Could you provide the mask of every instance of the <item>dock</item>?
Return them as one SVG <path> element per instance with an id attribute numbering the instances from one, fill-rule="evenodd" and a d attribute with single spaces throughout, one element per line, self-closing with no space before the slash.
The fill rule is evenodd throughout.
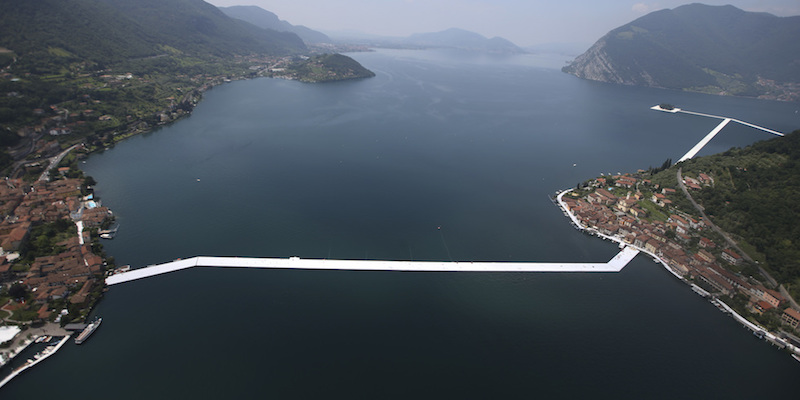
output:
<path id="1" fill-rule="evenodd" d="M 66 335 L 55 345 L 47 347 L 46 349 L 36 355 L 34 359 L 30 359 L 24 364 L 12 372 L 0 382 L 0 389 L 14 378 L 26 370 L 33 367 L 53 355 L 67 342 L 71 335 Z"/>

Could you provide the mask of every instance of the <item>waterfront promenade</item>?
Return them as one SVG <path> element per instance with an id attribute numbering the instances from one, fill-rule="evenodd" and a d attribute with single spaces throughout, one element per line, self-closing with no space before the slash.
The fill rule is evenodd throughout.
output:
<path id="1" fill-rule="evenodd" d="M 433 272 L 619 272 L 640 252 L 636 249 L 624 248 L 607 263 L 547 263 L 525 262 L 451 262 L 415 261 L 348 260 L 285 258 L 210 257 L 200 256 L 137 269 L 113 275 L 106 278 L 106 285 L 113 285 L 195 267 L 250 268 L 329 270 L 376 271 Z"/>

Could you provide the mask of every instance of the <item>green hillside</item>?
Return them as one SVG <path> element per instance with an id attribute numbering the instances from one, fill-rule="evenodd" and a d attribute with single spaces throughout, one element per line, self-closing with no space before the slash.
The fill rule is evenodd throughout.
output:
<path id="1" fill-rule="evenodd" d="M 270 69 L 281 70 L 309 51 L 301 39 L 294 33 L 264 29 L 226 15 L 216 7 L 201 0 L 26 0 L 0 2 L 0 157 L 0 174 L 33 179 L 38 172 L 31 166 L 74 143 L 85 143 L 89 151 L 105 148 L 125 138 L 183 118 L 191 112 L 205 90 L 228 81 L 268 75 Z M 371 73 L 346 56 L 325 56 L 313 64 L 316 81 L 365 76 Z"/>
<path id="2" fill-rule="evenodd" d="M 683 169 L 683 176 L 697 177 L 701 173 L 711 176 L 714 184 L 692 192 L 693 197 L 702 205 L 713 222 L 725 230 L 739 237 L 739 244 L 745 248 L 753 259 L 759 260 L 764 267 L 797 298 L 800 298 L 800 205 L 797 200 L 800 195 L 800 130 L 779 138 L 759 142 L 745 148 L 735 148 L 720 154 L 692 159 L 679 164 Z M 666 183 L 675 181 L 676 166 L 655 176 L 653 181 Z"/>
<path id="3" fill-rule="evenodd" d="M 294 34 L 261 29 L 226 16 L 215 7 L 201 0 L 27 0 L 23 2 L 0 2 L 0 46 L 14 51 L 19 57 L 20 66 L 36 73 L 58 72 L 62 67 L 76 61 L 97 63 L 102 66 L 124 63 L 133 59 L 158 56 L 165 54 L 210 57 L 228 57 L 232 55 L 258 53 L 287 54 L 306 50 L 302 40 Z"/>
<path id="4" fill-rule="evenodd" d="M 265 29 L 270 29 L 283 32 L 291 32 L 296 34 L 308 43 L 332 43 L 332 40 L 326 35 L 322 33 L 303 26 L 295 26 L 286 21 L 282 20 L 275 14 L 256 6 L 232 6 L 230 7 L 220 7 L 221 11 L 230 17 L 239 19 Z"/>
<path id="5" fill-rule="evenodd" d="M 295 63 L 289 67 L 289 71 L 296 78 L 302 81 L 309 82 L 326 82 L 373 77 L 376 75 L 351 58 L 340 54 L 323 54 L 304 60 Z"/>

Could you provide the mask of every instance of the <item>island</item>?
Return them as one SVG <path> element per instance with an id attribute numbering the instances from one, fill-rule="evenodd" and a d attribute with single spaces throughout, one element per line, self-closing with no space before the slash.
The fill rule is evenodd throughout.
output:
<path id="1" fill-rule="evenodd" d="M 375 73 L 365 68 L 360 64 L 351 58 L 343 55 L 342 54 L 323 54 L 310 57 L 306 56 L 297 57 L 271 68 L 266 71 L 266 76 L 288 79 L 295 79 L 304 82 L 316 83 L 360 79 L 374 77 Z"/>

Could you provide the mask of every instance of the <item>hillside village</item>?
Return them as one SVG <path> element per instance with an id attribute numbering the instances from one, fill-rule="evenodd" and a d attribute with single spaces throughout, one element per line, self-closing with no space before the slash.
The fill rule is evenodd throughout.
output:
<path id="1" fill-rule="evenodd" d="M 682 201 L 683 194 L 674 188 L 662 187 L 648 179 L 645 171 L 641 170 L 636 174 L 625 174 L 599 177 L 583 184 L 562 198 L 565 206 L 587 230 L 614 237 L 657 256 L 678 275 L 694 283 L 714 296 L 729 297 L 737 312 L 750 317 L 770 329 L 776 329 L 781 323 L 796 330 L 800 324 L 800 311 L 789 306 L 791 300 L 769 286 L 769 280 L 759 276 L 757 268 L 728 246 L 724 239 L 709 228 L 710 222 L 680 209 L 674 204 Z M 704 173 L 700 173 L 693 177 L 683 175 L 684 183 L 688 190 L 698 190 L 714 184 L 714 178 Z"/>
<path id="2" fill-rule="evenodd" d="M 9 151 L 12 160 L 16 162 L 10 175 L 15 178 L 21 163 L 58 152 L 68 143 L 84 142 L 90 151 L 106 147 L 128 137 L 180 119 L 189 115 L 205 92 L 217 85 L 234 80 L 270 75 L 269 70 L 291 64 L 296 57 L 249 56 L 237 58 L 233 64 L 211 73 L 191 73 L 162 76 L 155 71 L 144 74 L 136 74 L 120 70 L 91 71 L 91 66 L 84 62 L 71 65 L 62 75 L 48 77 L 46 83 L 39 78 L 19 74 L 10 66 L 0 69 L 0 92 L 16 116 L 15 123 L 4 127 L 16 134 L 19 138 Z M 41 85 L 49 83 L 65 92 L 59 102 L 51 102 L 44 108 L 38 104 L 54 100 L 38 86 L 29 84 L 28 80 Z M 31 102 L 42 97 L 41 102 Z"/>
<path id="3" fill-rule="evenodd" d="M 104 273 L 107 268 L 97 234 L 113 217 L 110 211 L 93 198 L 90 187 L 84 179 L 66 177 L 75 173 L 68 167 L 61 167 L 53 177 L 43 173 L 42 178 L 31 183 L 18 179 L 7 179 L 0 184 L 0 276 L 3 286 L 0 309 L 0 317 L 9 322 L 22 323 L 53 321 L 67 322 L 83 318 L 102 291 Z"/>

